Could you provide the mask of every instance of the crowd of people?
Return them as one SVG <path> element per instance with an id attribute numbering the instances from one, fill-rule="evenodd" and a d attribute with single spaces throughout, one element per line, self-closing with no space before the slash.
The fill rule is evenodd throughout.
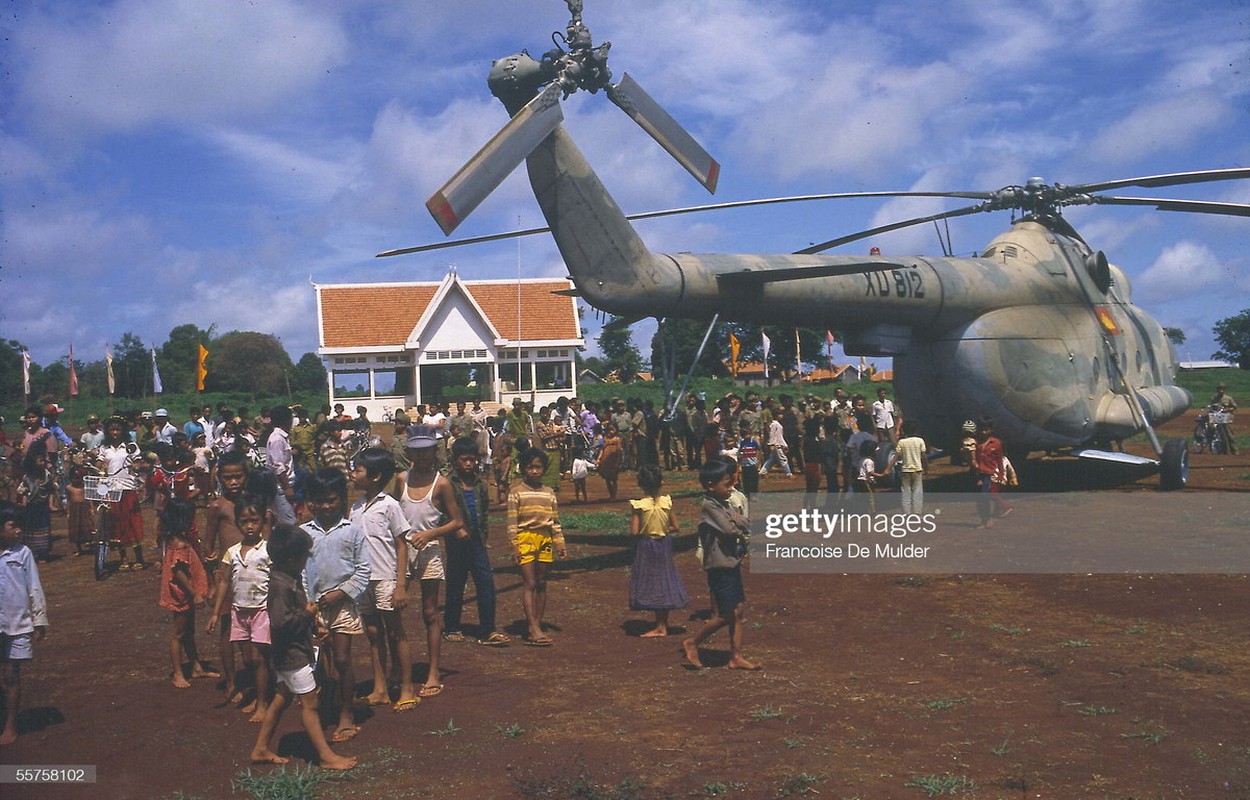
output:
<path id="1" fill-rule="evenodd" d="M 506 646 L 514 640 L 496 627 L 496 595 L 488 542 L 490 508 L 506 507 L 508 543 L 522 579 L 523 645 L 554 645 L 546 617 L 548 575 L 555 560 L 567 557 L 557 497 L 563 479 L 573 480 L 575 501 L 587 499 L 586 477 L 596 471 L 615 500 L 620 472 L 634 470 L 643 496 L 630 501 L 630 530 L 638 541 L 629 587 L 629 608 L 655 615 L 645 638 L 670 636 L 669 614 L 691 602 L 673 560 L 673 536 L 680 531 L 670 497 L 662 493 L 663 470 L 695 469 L 705 495 L 696 535 L 710 599 L 708 622 L 681 645 L 689 668 L 703 669 L 699 647 L 722 627 L 728 630 L 731 669 L 759 670 L 742 652 L 744 590 L 741 567 L 749 531 L 749 496 L 758 491 L 761 475 L 805 476 L 807 489 L 873 495 L 876 482 L 898 468 L 906 513 L 921 513 L 928 447 L 882 389 L 875 402 L 838 390 L 833 399 L 727 395 L 709 407 L 695 394 L 668 420 L 647 402 L 561 400 L 535 411 L 521 399 L 491 415 L 479 403 L 421 407 L 397 413 L 386 445 L 362 407 L 354 418 L 327 406 L 311 417 L 302 407 L 274 406 L 254 419 L 225 407 L 193 409 L 183 427 L 171 424 L 167 410 L 88 420 L 87 431 L 74 441 L 57 425 L 58 406 L 27 408 L 21 440 L 19 505 L 0 501 L 0 616 L 7 716 L 1 744 L 15 740 L 20 669 L 48 625 L 36 560 L 49 558 L 55 498 L 52 459 L 60 460 L 69 485 L 63 500 L 69 540 L 76 554 L 95 538 L 95 521 L 106 518 L 119 570 L 147 569 L 142 505 L 156 506 L 161 605 L 172 614 L 168 654 L 172 686 L 186 690 L 196 678 L 219 678 L 228 699 L 261 725 L 250 758 L 256 763 L 282 763 L 270 744 L 285 708 L 295 700 L 322 767 L 349 769 L 355 762 L 332 749 L 361 733 L 354 709 L 361 703 L 404 713 L 445 690 L 440 663 L 443 642 Z M 988 419 L 975 427 L 967 463 L 983 497 L 982 523 L 1011 512 L 998 493 L 1006 460 Z M 404 616 L 419 591 L 428 667 L 424 681 L 416 681 Z M 363 636 L 369 650 L 371 691 L 354 697 L 353 644 Z M 82 487 L 91 474 L 117 495 L 99 517 Z M 200 630 L 216 640 L 217 667 L 202 658 L 195 638 Z M 478 625 L 463 624 L 465 589 L 473 580 Z M 317 714 L 321 702 L 338 711 L 335 725 L 323 732 Z M 888 462 L 877 457 L 882 442 L 893 444 Z"/>

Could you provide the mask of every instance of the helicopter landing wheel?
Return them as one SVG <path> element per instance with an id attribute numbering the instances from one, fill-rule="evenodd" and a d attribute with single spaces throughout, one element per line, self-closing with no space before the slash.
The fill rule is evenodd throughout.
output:
<path id="1" fill-rule="evenodd" d="M 1165 491 L 1173 491 L 1181 489 L 1186 485 L 1189 473 L 1188 443 L 1181 439 L 1170 439 L 1164 443 L 1160 471 L 1160 488 Z"/>

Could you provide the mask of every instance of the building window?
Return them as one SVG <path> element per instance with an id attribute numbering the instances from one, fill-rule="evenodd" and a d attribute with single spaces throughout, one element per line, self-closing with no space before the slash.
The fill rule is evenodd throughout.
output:
<path id="1" fill-rule="evenodd" d="M 570 375 L 569 362 L 559 362 L 540 363 L 536 365 L 538 389 L 565 389 L 570 388 Z"/>
<path id="2" fill-rule="evenodd" d="M 333 371 L 334 393 L 336 398 L 347 398 L 366 397 L 370 395 L 368 371 Z"/>
<path id="3" fill-rule="evenodd" d="M 404 396 L 414 394 L 413 383 L 413 373 L 410 367 L 402 369 L 379 369 L 374 371 L 374 396 L 378 397 L 387 396 Z"/>

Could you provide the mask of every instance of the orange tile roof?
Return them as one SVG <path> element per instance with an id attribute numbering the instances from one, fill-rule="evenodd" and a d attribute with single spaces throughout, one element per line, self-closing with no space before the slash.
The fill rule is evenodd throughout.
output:
<path id="1" fill-rule="evenodd" d="M 443 282 L 430 283 L 319 286 L 321 307 L 322 348 L 363 348 L 401 345 L 405 343 Z M 520 282 L 522 317 L 521 339 L 528 341 L 577 339 L 581 336 L 572 298 L 551 294 L 556 290 L 568 290 L 572 284 L 566 280 Z M 518 283 L 514 281 L 486 282 L 464 282 L 465 286 L 501 337 L 514 341 L 517 334 Z"/>

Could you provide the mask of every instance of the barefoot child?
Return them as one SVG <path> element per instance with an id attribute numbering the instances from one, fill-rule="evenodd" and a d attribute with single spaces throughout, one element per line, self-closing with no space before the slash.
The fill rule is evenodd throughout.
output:
<path id="1" fill-rule="evenodd" d="M 206 626 L 207 633 L 214 633 L 223 615 L 228 612 L 231 642 L 239 647 L 243 662 L 251 670 L 256 691 L 254 700 L 243 708 L 244 713 L 251 713 L 250 722 L 263 722 L 266 708 L 272 697 L 271 679 L 269 674 L 270 624 L 266 609 L 271 567 L 265 539 L 268 532 L 266 505 L 262 499 L 246 496 L 235 503 L 235 523 L 242 535 L 241 541 L 225 551 L 216 570 L 216 598 L 212 614 Z"/>
<path id="2" fill-rule="evenodd" d="M 663 478 L 657 464 L 645 464 L 638 469 L 638 484 L 646 494 L 642 499 L 629 501 L 632 508 L 630 528 L 631 535 L 640 537 L 636 546 L 634 563 L 630 579 L 630 610 L 653 611 L 655 616 L 654 629 L 640 635 L 645 638 L 668 636 L 669 611 L 684 608 L 688 602 L 686 590 L 677 572 L 674 561 L 671 535 L 679 530 L 673 510 L 671 496 L 659 494 Z"/>
<path id="3" fill-rule="evenodd" d="M 0 746 L 10 745 L 18 741 L 17 723 L 20 707 L 20 679 L 22 663 L 33 659 L 32 641 L 44 639 L 48 624 L 46 604 L 35 559 L 29 548 L 22 543 L 21 510 L 6 502 L 0 502 L 0 624 L 0 675 L 2 679 L 6 710 L 3 728 L 0 732 Z"/>
<path id="4" fill-rule="evenodd" d="M 353 719 L 355 676 L 351 652 L 353 641 L 365 631 L 357 604 L 368 587 L 370 573 L 363 534 L 347 520 L 347 481 L 338 469 L 324 468 L 307 478 L 304 495 L 315 518 L 301 526 L 312 539 L 312 550 L 304 571 L 304 582 L 317 608 L 317 624 L 329 631 L 330 652 L 323 651 L 323 662 L 327 667 L 326 673 L 336 675 L 335 683 L 327 688 L 328 698 L 338 693 L 339 717 L 331 741 L 336 743 L 348 741 L 360 732 Z"/>
<path id="5" fill-rule="evenodd" d="M 741 572 L 741 560 L 745 553 L 749 524 L 746 518 L 734 511 L 728 503 L 733 491 L 734 472 L 728 463 L 714 458 L 701 468 L 699 478 L 706 492 L 698 533 L 703 550 L 703 563 L 713 601 L 713 615 L 698 634 L 683 641 L 683 650 L 688 663 L 699 670 L 703 668 L 697 648 L 720 628 L 728 626 L 731 652 L 729 669 L 758 670 L 759 666 L 747 660 L 741 653 L 744 594 Z"/>
<path id="6" fill-rule="evenodd" d="M 230 450 L 222 454 L 217 470 L 220 495 L 210 500 L 206 509 L 206 523 L 203 541 L 205 566 L 210 572 L 210 585 L 216 585 L 215 574 L 221 563 L 222 553 L 241 541 L 242 535 L 234 521 L 235 502 L 242 497 L 247 478 L 247 458 L 241 451 Z M 231 626 L 228 612 L 218 617 L 219 636 L 218 641 L 219 657 L 226 677 L 225 692 L 230 703 L 242 702 L 243 697 L 236 687 L 236 664 L 234 656 L 234 646 L 230 640 Z"/>
<path id="7" fill-rule="evenodd" d="M 161 580 L 160 606 L 172 611 L 173 623 L 169 646 L 172 668 L 172 683 L 177 688 L 183 689 L 191 687 L 183 672 L 184 655 L 191 665 L 191 678 L 222 677 L 217 673 L 210 670 L 199 660 L 195 640 L 195 608 L 205 604 L 209 595 L 209 583 L 200 557 L 189 539 L 196 508 L 188 501 L 171 497 L 160 514 L 164 533 L 164 555 Z"/>
<path id="8" fill-rule="evenodd" d="M 520 567 L 524 586 L 522 596 L 527 625 L 524 643 L 534 646 L 551 646 L 553 641 L 542 629 L 547 597 L 547 575 L 555 558 L 567 557 L 558 511 L 558 503 L 555 493 L 541 482 L 549 463 L 547 453 L 537 448 L 528 448 L 517 457 L 523 483 L 508 494 L 508 531 L 515 561 Z"/>
<path id="9" fill-rule="evenodd" d="M 412 683 L 411 658 L 401 613 L 406 603 L 406 582 L 408 567 L 408 549 L 407 536 L 411 529 L 396 499 L 385 492 L 395 473 L 394 457 L 380 446 L 363 449 L 358 457 L 351 479 L 361 497 L 352 508 L 350 521 L 364 536 L 366 558 L 370 566 L 370 578 L 360 609 L 369 642 L 373 676 L 373 690 L 366 699 L 370 705 L 383 705 L 389 702 L 387 675 L 388 653 L 392 654 L 391 667 L 399 671 L 400 694 L 393 708 L 398 713 L 414 709 L 419 701 Z"/>
<path id="10" fill-rule="evenodd" d="M 394 492 L 406 519 L 412 527 L 408 535 L 409 553 L 408 578 L 419 580 L 422 602 L 421 611 L 426 633 L 429 664 L 426 680 L 418 692 L 418 697 L 434 697 L 444 691 L 439 668 L 442 628 L 439 613 L 439 591 L 445 577 L 445 571 L 440 540 L 449 535 L 467 537 L 450 481 L 437 471 L 437 456 L 439 441 L 432 426 L 420 425 L 411 427 L 404 453 L 411 466 L 399 475 Z"/>
<path id="11" fill-rule="evenodd" d="M 315 661 L 313 643 L 316 606 L 308 601 L 301 580 L 313 544 L 309 535 L 295 526 L 280 524 L 273 529 L 269 543 L 272 568 L 267 610 L 271 625 L 273 657 L 278 686 L 275 698 L 269 705 L 250 758 L 251 763 L 285 764 L 289 759 L 280 756 L 271 749 L 272 740 L 285 709 L 293 697 L 297 697 L 301 708 L 301 720 L 323 769 L 346 770 L 355 766 L 357 759 L 343 757 L 334 752 L 325 738 L 318 714 L 318 691 L 313 665 Z"/>
<path id="12" fill-rule="evenodd" d="M 570 473 L 575 491 L 575 502 L 588 502 L 588 494 L 586 481 L 590 471 L 597 466 L 590 461 L 583 447 L 579 446 L 574 453 Z"/>

